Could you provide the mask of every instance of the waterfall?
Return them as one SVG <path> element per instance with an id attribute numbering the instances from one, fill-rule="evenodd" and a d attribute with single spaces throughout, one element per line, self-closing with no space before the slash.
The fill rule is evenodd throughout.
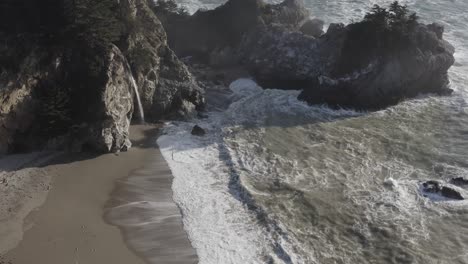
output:
<path id="1" fill-rule="evenodd" d="M 140 97 L 138 89 L 138 87 L 134 78 L 133 75 L 130 75 L 131 82 L 135 92 L 135 96 L 137 100 L 138 107 L 139 113 L 139 117 L 141 122 L 144 123 L 145 121 L 144 113 L 143 108 Z"/>

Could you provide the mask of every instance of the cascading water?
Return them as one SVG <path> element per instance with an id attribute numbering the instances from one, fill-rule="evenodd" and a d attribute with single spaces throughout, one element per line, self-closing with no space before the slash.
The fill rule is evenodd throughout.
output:
<path id="1" fill-rule="evenodd" d="M 130 75 L 131 82 L 135 92 L 135 96 L 137 100 L 138 107 L 139 113 L 139 117 L 141 122 L 144 123 L 145 121 L 143 106 L 142 107 L 141 99 L 139 94 L 138 87 L 134 78 L 133 75 Z"/>

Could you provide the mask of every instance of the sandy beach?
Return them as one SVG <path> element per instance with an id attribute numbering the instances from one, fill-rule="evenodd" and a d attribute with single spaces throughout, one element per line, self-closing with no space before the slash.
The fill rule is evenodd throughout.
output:
<path id="1" fill-rule="evenodd" d="M 196 263 L 196 255 L 183 229 L 180 212 L 172 199 L 171 183 L 172 176 L 160 154 L 155 142 L 158 126 L 133 126 L 131 135 L 134 146 L 129 152 L 94 156 L 83 154 L 65 154 L 58 156 L 48 156 L 52 161 L 46 160 L 41 164 L 27 163 L 18 166 L 17 170 L 10 167 L 6 173 L 10 181 L 17 174 L 27 174 L 27 180 L 22 181 L 24 192 L 20 195 L 13 195 L 13 189 L 3 186 L 2 193 L 10 193 L 12 197 L 16 197 L 17 204 L 8 204 L 8 199 L 0 205 L 0 220 L 3 226 L 12 226 L 8 228 L 0 228 L 1 239 L 0 248 L 0 263 L 24 264 L 105 263 L 119 264 L 162 263 Z M 153 169 L 146 177 L 154 177 L 162 184 L 155 199 L 161 199 L 160 203 L 165 205 L 163 209 L 151 213 L 157 217 L 168 220 L 153 223 L 150 227 L 156 230 L 152 238 L 152 243 L 139 246 L 137 230 L 130 228 L 127 221 L 119 221 L 120 218 L 127 219 L 125 214 L 117 209 L 134 204 L 134 199 L 138 199 L 136 186 L 132 191 L 127 191 L 125 183 L 134 178 L 135 171 L 141 170 L 149 166 Z M 138 226 L 145 227 L 146 223 L 139 223 Z M 24 236 L 18 226 L 25 230 Z M 147 164 L 157 160 L 156 164 Z M 38 210 L 32 210 L 39 205 Z M 161 172 L 156 176 L 155 171 Z"/>

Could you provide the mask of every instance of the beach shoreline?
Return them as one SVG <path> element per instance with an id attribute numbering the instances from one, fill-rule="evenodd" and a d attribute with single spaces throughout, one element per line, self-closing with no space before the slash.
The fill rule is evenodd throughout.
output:
<path id="1" fill-rule="evenodd" d="M 11 237 L 15 237 L 20 243 L 10 243 L 0 248 L 0 263 L 24 264 L 37 263 L 57 264 L 70 263 L 90 263 L 137 264 L 150 263 L 131 243 L 127 246 L 130 235 L 124 228 L 112 225 L 113 217 L 104 217 L 113 205 L 125 203 L 123 199 L 116 199 L 115 193 L 119 193 L 119 183 L 132 178 L 132 172 L 151 165 L 149 157 L 156 157 L 160 154 L 155 142 L 160 125 L 138 125 L 131 128 L 133 147 L 127 152 L 117 154 L 93 155 L 80 153 L 74 154 L 59 154 L 51 161 L 38 165 L 27 165 L 21 170 L 10 169 L 10 178 L 14 178 L 14 173 L 21 173 L 25 168 L 30 179 L 43 179 L 35 176 L 46 176 L 43 180 L 34 184 L 42 188 L 33 188 L 22 196 L 17 196 L 22 202 L 8 218 L 1 215 L 2 223 L 13 223 L 25 230 L 7 230 Z M 180 220 L 180 225 L 173 225 L 173 232 L 185 232 Z M 152 252 L 155 257 L 168 258 L 166 252 Z M 189 247 L 188 252 L 194 252 L 185 234 L 184 247 Z M 166 171 L 164 175 L 170 183 L 172 175 Z M 24 181 L 23 185 L 27 186 L 32 181 Z M 155 166 L 165 166 L 162 162 Z"/>

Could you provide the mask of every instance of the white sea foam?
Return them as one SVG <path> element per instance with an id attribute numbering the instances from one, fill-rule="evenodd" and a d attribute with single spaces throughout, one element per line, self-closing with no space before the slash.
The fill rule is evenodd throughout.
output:
<path id="1" fill-rule="evenodd" d="M 462 11 L 468 7 L 465 1 L 444 2 L 407 0 L 403 2 L 419 13 L 424 22 L 440 21 L 446 26 L 445 37 L 455 46 L 457 63 L 450 71 L 452 86 L 456 92 L 453 97 L 441 97 L 424 96 L 375 113 L 363 113 L 345 110 L 336 111 L 322 106 L 310 106 L 297 100 L 298 91 L 261 90 L 251 79 L 238 80 L 231 85 L 233 103 L 224 113 L 210 113 L 208 120 L 171 123 L 158 141 L 175 177 L 174 186 L 175 199 L 184 213 L 184 223 L 192 242 L 200 257 L 200 263 L 265 263 L 272 259 L 277 263 L 316 263 L 331 262 L 350 263 L 381 262 L 385 257 L 418 263 L 426 263 L 433 253 L 441 263 L 468 262 L 468 257 L 458 253 L 467 249 L 468 235 L 463 234 L 468 227 L 455 218 L 466 214 L 468 202 L 427 199 L 420 194 L 420 181 L 436 178 L 447 179 L 453 176 L 466 176 L 468 164 L 466 160 L 468 146 L 464 137 L 468 128 L 467 109 L 468 34 L 464 28 L 468 19 Z M 313 15 L 328 22 L 347 22 L 360 19 L 372 4 L 389 4 L 392 0 L 349 1 L 305 0 Z M 212 8 L 222 1 L 182 0 L 193 13 L 198 7 Z M 190 135 L 190 131 L 195 122 L 208 130 L 207 137 L 199 138 Z M 450 247 L 440 248 L 439 243 L 453 241 Z M 265 219 L 257 220 L 258 210 Z M 243 197 L 239 190 L 245 191 L 249 197 Z"/>
<path id="2" fill-rule="evenodd" d="M 228 125 L 223 113 L 212 113 L 207 121 L 189 122 L 174 122 L 167 125 L 164 130 L 164 135 L 158 139 L 158 144 L 174 175 L 174 198 L 184 214 L 184 225 L 197 252 L 201 263 L 265 263 L 264 257 L 269 255 L 268 243 L 264 242 L 263 229 L 256 224 L 255 215 L 249 212 L 243 203 L 236 198 L 235 190 L 230 189 L 231 174 L 229 161 L 223 148 L 222 129 L 224 125 Z M 207 130 L 207 135 L 203 137 L 193 137 L 190 132 L 195 123 Z"/>
<path id="3" fill-rule="evenodd" d="M 243 192 L 235 186 L 232 168 L 235 163 L 231 158 L 231 151 L 224 140 L 236 125 L 245 123 L 256 118 L 251 115 L 265 107 L 265 102 L 276 103 L 270 100 L 273 96 L 282 94 L 286 101 L 290 100 L 302 107 L 307 107 L 296 99 L 297 91 L 286 91 L 264 90 L 258 87 L 256 83 L 248 79 L 241 79 L 233 83 L 230 87 L 236 100 L 227 111 L 220 113 L 211 113 L 209 118 L 204 121 L 192 122 L 174 122 L 167 125 L 164 130 L 164 135 L 158 139 L 158 144 L 174 176 L 174 198 L 184 214 L 184 225 L 195 248 L 200 258 L 200 263 L 264 263 L 272 260 L 276 262 L 295 256 L 285 257 L 286 252 L 279 250 L 273 239 L 263 226 L 257 223 L 256 215 L 248 210 L 246 202 L 238 192 Z M 191 135 L 190 130 L 196 123 L 207 130 L 207 135 L 203 137 L 195 137 Z M 250 106 L 256 109 L 238 108 L 253 102 Z"/>
<path id="4" fill-rule="evenodd" d="M 372 243 L 381 243 L 374 238 L 376 227 L 384 233 L 393 232 L 392 237 L 415 245 L 430 238 L 430 223 L 454 210 L 465 210 L 467 203 L 450 203 L 435 204 L 419 194 L 420 180 L 430 178 L 429 171 L 396 159 L 384 161 L 375 158 L 387 153 L 378 146 L 388 140 L 394 145 L 391 151 L 400 151 L 400 137 L 410 137 L 417 151 L 432 151 L 418 148 L 419 142 L 430 142 L 431 133 L 424 133 L 426 124 L 413 124 L 411 120 L 417 120 L 440 100 L 430 97 L 418 99 L 387 110 L 371 114 L 344 110 L 334 110 L 321 106 L 310 106 L 297 100 L 298 91 L 264 90 L 251 80 L 242 79 L 231 83 L 232 103 L 226 111 L 210 113 L 209 118 L 192 122 L 175 122 L 168 125 L 158 143 L 174 175 L 174 196 L 184 215 L 184 223 L 190 238 L 199 255 L 201 263 L 260 263 L 273 259 L 279 263 L 320 263 L 320 259 L 331 258 L 349 263 L 362 260 L 360 256 L 364 249 L 354 250 L 334 244 L 321 229 L 305 226 L 301 228 L 314 233 L 315 242 L 308 241 L 293 229 L 301 227 L 280 210 L 266 207 L 266 202 L 273 197 L 269 186 L 276 183 L 288 185 L 307 195 L 333 188 L 339 182 L 344 185 L 343 196 L 349 208 L 359 208 L 361 216 L 357 218 L 352 226 L 353 231 Z M 191 129 L 196 123 L 207 130 L 207 137 L 195 137 L 190 134 Z M 300 205 L 291 201 L 289 190 L 277 203 L 293 208 Z M 301 152 L 298 144 L 309 136 Z M 448 166 L 444 171 L 464 173 Z M 265 219 L 260 222 L 256 218 L 259 212 Z M 275 147 L 286 151 L 286 155 L 282 152 L 275 153 Z M 321 245 L 320 251 L 314 251 L 315 245 Z M 340 144 L 349 146 L 341 149 Z M 253 205 L 256 209 L 247 209 Z"/>

